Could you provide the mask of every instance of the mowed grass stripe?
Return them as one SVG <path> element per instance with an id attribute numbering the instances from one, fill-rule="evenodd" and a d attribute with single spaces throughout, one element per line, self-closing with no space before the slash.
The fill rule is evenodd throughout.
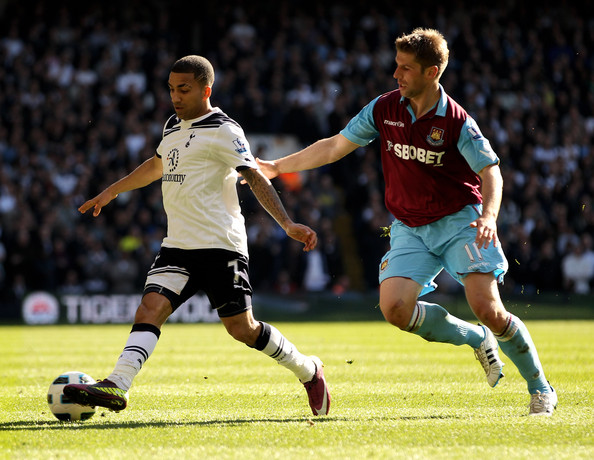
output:
<path id="1" fill-rule="evenodd" d="M 106 378 L 122 349 L 130 329 L 129 325 L 26 327 L 0 326 L 0 458 L 15 458 L 159 458 L 282 459 L 312 456 L 331 459 L 388 458 L 472 458 L 489 457 L 526 458 L 594 458 L 594 359 L 591 352 L 594 321 L 534 321 L 528 323 L 548 377 L 559 393 L 560 405 L 552 418 L 526 418 L 528 399 L 524 382 L 511 362 L 504 356 L 506 376 L 495 389 L 488 388 L 482 369 L 469 348 L 429 343 L 381 322 L 331 323 L 274 323 L 302 352 L 321 356 L 333 397 L 331 415 L 317 419 L 311 415 L 304 389 L 292 374 L 269 358 L 232 340 L 220 324 L 165 324 L 159 344 L 131 388 L 129 408 L 117 414 L 100 408 L 92 419 L 82 423 L 59 423 L 49 411 L 44 397 L 52 379 L 63 371 L 81 370 L 96 378 Z"/>

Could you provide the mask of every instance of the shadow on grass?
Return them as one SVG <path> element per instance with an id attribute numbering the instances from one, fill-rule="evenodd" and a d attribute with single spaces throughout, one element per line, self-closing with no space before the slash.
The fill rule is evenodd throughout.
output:
<path id="1" fill-rule="evenodd" d="M 150 427 L 195 426 L 199 427 L 222 426 L 229 426 L 260 423 L 277 423 L 281 424 L 294 423 L 314 425 L 319 423 L 342 422 L 400 421 L 443 419 L 456 419 L 461 417 L 454 415 L 433 415 L 429 416 L 378 417 L 339 417 L 331 416 L 318 418 L 300 417 L 276 418 L 230 419 L 185 421 L 177 421 L 173 422 L 163 421 L 138 422 L 134 421 L 126 422 L 116 422 L 105 420 L 89 420 L 82 422 L 38 421 L 26 420 L 0 423 L 0 431 L 48 430 L 83 429 L 87 430 L 94 429 L 132 429 Z"/>

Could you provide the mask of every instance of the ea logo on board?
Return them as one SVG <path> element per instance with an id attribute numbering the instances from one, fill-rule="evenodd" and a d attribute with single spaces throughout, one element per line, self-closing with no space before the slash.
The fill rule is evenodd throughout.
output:
<path id="1" fill-rule="evenodd" d="M 45 292 L 33 292 L 24 299 L 22 306 L 22 315 L 26 324 L 54 324 L 58 322 L 59 316 L 59 304 L 56 298 L 52 295 Z"/>

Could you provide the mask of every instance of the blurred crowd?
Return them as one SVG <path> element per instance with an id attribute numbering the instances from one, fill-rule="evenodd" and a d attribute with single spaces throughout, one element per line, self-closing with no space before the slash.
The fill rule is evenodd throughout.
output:
<path id="1" fill-rule="evenodd" d="M 562 291 L 587 295 L 594 286 L 594 13 L 568 1 L 539 3 L 538 15 L 519 2 L 501 1 L 495 10 L 474 2 L 457 1 L 454 9 L 429 1 L 422 9 L 385 2 L 296 2 L 291 0 L 206 2 L 191 15 L 182 2 L 51 2 L 1 1 L 0 7 L 0 305 L 16 305 L 27 292 L 43 289 L 59 293 L 139 293 L 166 228 L 159 183 L 120 196 L 96 218 L 78 214 L 77 207 L 155 153 L 165 120 L 173 113 L 167 89 L 169 67 L 184 54 L 202 54 L 211 60 L 217 74 L 211 102 L 239 122 L 247 133 L 292 134 L 302 146 L 336 133 L 371 99 L 394 88 L 394 39 L 418 26 L 439 28 L 450 42 L 451 57 L 441 84 L 476 120 L 500 157 L 505 184 L 498 233 L 511 265 L 504 288 L 510 292 Z M 389 243 L 380 233 L 393 220 L 383 205 L 383 185 L 378 147 L 374 142 L 333 165 L 302 174 L 284 176 L 273 181 L 292 217 L 319 231 L 319 249 L 305 255 L 263 211 L 246 186 L 238 186 L 249 234 L 251 277 L 256 289 L 275 292 L 376 290 L 378 264 Z M 274 156 L 265 146 L 251 145 L 255 155 Z M 444 278 L 444 289 L 458 289 Z"/>

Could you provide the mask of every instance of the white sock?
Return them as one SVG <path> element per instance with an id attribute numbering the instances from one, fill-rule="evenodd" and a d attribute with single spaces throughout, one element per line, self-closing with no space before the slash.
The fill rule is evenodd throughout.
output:
<path id="1" fill-rule="evenodd" d="M 133 380 L 155 348 L 161 331 L 155 326 L 148 324 L 139 323 L 134 325 L 122 353 L 119 357 L 113 371 L 107 379 L 113 382 L 120 388 L 128 391 L 132 384 Z"/>
<path id="2" fill-rule="evenodd" d="M 293 372 L 302 383 L 310 381 L 313 377 L 316 370 L 316 366 L 311 358 L 300 353 L 295 346 L 282 335 L 275 327 L 261 321 L 262 329 L 254 347 L 277 361 L 281 365 Z"/>

